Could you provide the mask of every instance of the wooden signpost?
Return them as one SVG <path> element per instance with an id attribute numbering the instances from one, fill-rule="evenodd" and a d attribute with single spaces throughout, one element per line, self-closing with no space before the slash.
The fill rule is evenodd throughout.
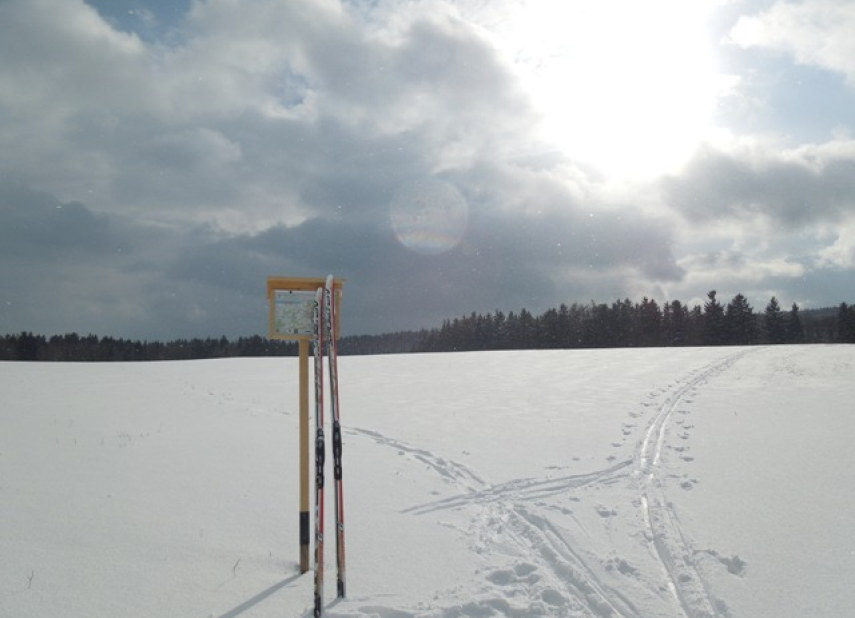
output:
<path id="1" fill-rule="evenodd" d="M 314 335 L 313 316 L 313 306 L 316 290 L 325 286 L 326 277 L 315 278 L 271 276 L 267 278 L 267 295 L 269 303 L 269 339 L 297 340 L 299 349 L 299 417 L 300 503 L 299 521 L 300 551 L 300 573 L 306 573 L 309 569 L 310 544 L 309 503 L 309 399 L 308 362 L 310 341 Z M 340 304 L 343 279 L 334 279 L 337 308 Z M 335 322 L 335 338 L 339 338 L 338 320 Z"/>

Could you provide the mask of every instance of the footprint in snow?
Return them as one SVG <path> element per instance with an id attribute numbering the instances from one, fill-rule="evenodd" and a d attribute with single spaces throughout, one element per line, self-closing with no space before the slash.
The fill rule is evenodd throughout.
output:
<path id="1" fill-rule="evenodd" d="M 603 518 L 607 518 L 612 517 L 617 515 L 617 511 L 613 509 L 609 509 L 599 504 L 595 509 L 598 514 Z"/>
<path id="2" fill-rule="evenodd" d="M 546 588 L 541 594 L 542 600 L 547 604 L 555 607 L 559 607 L 568 603 L 567 599 L 559 592 L 551 588 Z"/>
<path id="3" fill-rule="evenodd" d="M 747 563 L 737 555 L 729 556 L 723 556 L 715 550 L 708 549 L 706 550 L 696 550 L 694 554 L 707 554 L 715 559 L 724 566 L 730 574 L 740 577 L 744 577 L 747 566 Z"/>
<path id="4" fill-rule="evenodd" d="M 521 582 L 527 584 L 536 584 L 541 578 L 537 571 L 537 567 L 529 563 L 519 563 L 511 569 L 498 569 L 488 574 L 487 579 L 494 584 L 500 586 L 512 586 Z"/>
<path id="5" fill-rule="evenodd" d="M 617 557 L 612 557 L 605 561 L 604 566 L 607 571 L 617 571 L 624 575 L 634 576 L 638 574 L 638 570 L 627 562 L 625 559 Z"/>

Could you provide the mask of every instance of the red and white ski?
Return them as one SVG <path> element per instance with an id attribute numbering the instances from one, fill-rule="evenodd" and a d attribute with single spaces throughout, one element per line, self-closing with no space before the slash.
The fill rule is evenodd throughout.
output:
<path id="1" fill-rule="evenodd" d="M 336 334 L 338 323 L 337 302 L 333 275 L 329 275 L 326 280 L 324 299 L 325 323 L 325 328 L 328 339 L 328 353 L 330 392 L 330 403 L 332 422 L 332 431 L 333 465 L 335 489 L 336 549 L 337 579 L 337 597 L 345 598 L 346 584 L 344 506 L 342 467 L 342 437 L 341 433 L 337 362 L 337 343 Z"/>

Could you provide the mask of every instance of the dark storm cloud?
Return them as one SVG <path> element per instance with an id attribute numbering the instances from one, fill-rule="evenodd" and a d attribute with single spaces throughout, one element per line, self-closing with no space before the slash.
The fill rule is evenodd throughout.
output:
<path id="1" fill-rule="evenodd" d="M 206 247 L 218 246 L 204 229 L 186 230 L 143 224 L 135 220 L 95 213 L 82 203 L 63 203 L 46 193 L 34 191 L 18 181 L 0 181 L 0 332 L 28 330 L 49 334 L 68 332 L 147 338 L 245 334 L 263 329 L 264 303 L 264 278 L 267 268 L 253 268 L 253 260 L 239 252 L 229 256 L 204 251 Z M 223 289 L 224 281 L 239 281 L 234 290 Z M 183 252 L 200 257 L 195 262 L 185 259 Z"/>
<path id="2" fill-rule="evenodd" d="M 169 267 L 168 276 L 179 285 L 187 282 L 226 294 L 236 292 L 243 294 L 247 304 L 265 303 L 266 277 L 270 275 L 323 276 L 331 272 L 348 280 L 343 327 L 347 333 L 378 332 L 391 328 L 415 328 L 411 311 L 424 295 L 423 280 L 426 262 L 419 268 L 419 258 L 399 245 L 387 228 L 356 222 L 332 221 L 321 218 L 313 218 L 293 227 L 279 225 L 255 234 L 222 237 L 212 234 L 205 239 L 203 230 L 195 239 L 196 243 L 176 257 Z M 264 312 L 260 312 L 243 328 L 257 331 L 263 324 Z M 427 289 L 437 289 L 431 284 Z"/>
<path id="3" fill-rule="evenodd" d="M 472 244 L 498 262 L 516 263 L 547 274 L 556 274 L 571 269 L 586 269 L 602 272 L 614 271 L 629 276 L 635 273 L 654 280 L 678 280 L 682 274 L 669 250 L 671 241 L 667 228 L 643 217 L 630 209 L 619 212 L 550 212 L 529 214 L 513 213 L 498 216 L 487 211 L 473 220 Z"/>
<path id="4" fill-rule="evenodd" d="M 48 261 L 75 257 L 89 259 L 101 257 L 115 251 L 119 241 L 106 216 L 94 213 L 81 203 L 63 203 L 47 193 L 34 191 L 22 183 L 12 180 L 0 178 L 0 254 L 7 259 L 11 257 Z"/>
<path id="5" fill-rule="evenodd" d="M 594 273 L 608 272 L 613 282 L 640 276 L 660 280 L 678 280 L 683 274 L 668 249 L 670 238 L 665 229 L 628 208 L 618 213 L 582 213 L 568 204 L 566 209 L 524 213 L 513 211 L 503 213 L 484 204 L 472 203 L 469 226 L 459 245 L 443 254 L 426 256 L 409 249 L 395 237 L 385 217 L 381 219 L 314 218 L 294 226 L 278 225 L 258 233 L 226 236 L 211 229 L 201 229 L 187 239 L 187 248 L 169 265 L 168 276 L 173 282 L 191 282 L 225 294 L 238 291 L 248 300 L 262 294 L 267 275 L 320 276 L 330 272 L 347 279 L 347 315 L 343 322 L 346 333 L 356 333 L 418 328 L 439 324 L 444 318 L 473 311 L 516 310 L 525 307 L 534 312 L 589 296 L 602 282 L 592 287 L 584 281 Z M 580 273 L 580 277 L 566 277 L 567 273 Z"/>
<path id="6" fill-rule="evenodd" d="M 667 179 L 663 184 L 669 204 L 689 219 L 698 222 L 727 219 L 745 219 L 761 215 L 787 228 L 794 228 L 816 222 L 840 222 L 855 213 L 855 150 L 850 146 L 842 149 L 820 152 L 805 150 L 783 154 L 777 151 L 724 152 L 708 147 L 698 153 L 680 176 Z"/>

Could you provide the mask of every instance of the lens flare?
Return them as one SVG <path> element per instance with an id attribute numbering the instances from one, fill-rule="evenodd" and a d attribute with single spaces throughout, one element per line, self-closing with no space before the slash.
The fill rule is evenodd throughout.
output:
<path id="1" fill-rule="evenodd" d="M 438 255 L 451 250 L 459 244 L 467 228 L 469 215 L 467 202 L 457 189 L 448 182 L 432 179 L 427 179 L 414 182 L 401 187 L 395 194 L 390 205 L 390 224 L 397 238 L 406 248 L 423 255 Z"/>

